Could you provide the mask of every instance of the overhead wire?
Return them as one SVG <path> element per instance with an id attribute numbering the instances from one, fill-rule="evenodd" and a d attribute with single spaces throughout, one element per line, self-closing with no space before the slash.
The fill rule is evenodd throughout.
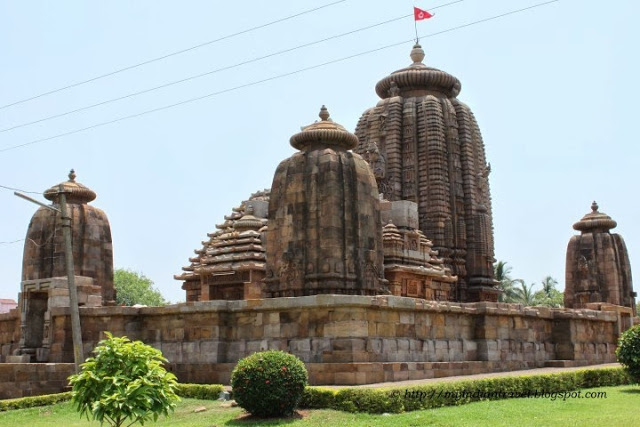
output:
<path id="1" fill-rule="evenodd" d="M 18 239 L 20 240 L 8 241 L 4 242 L 0 242 L 0 245 L 7 245 L 16 243 L 26 240 L 24 239 Z"/>
<path id="2" fill-rule="evenodd" d="M 415 40 L 412 38 L 398 42 L 333 60 L 267 78 L 260 80 L 229 88 L 186 100 L 114 119 L 78 129 L 12 146 L 1 148 L 0 152 L 4 152 L 15 149 L 56 139 L 112 124 L 180 106 L 248 87 L 279 79 L 304 72 L 369 54 L 401 45 Z M 419 36 L 421 38 L 428 38 L 487 22 L 536 8 L 548 5 L 561 0 L 551 0 L 545 2 L 539 3 L 526 7 L 453 27 L 437 32 Z"/>
<path id="3" fill-rule="evenodd" d="M 119 69 L 59 88 L 7 104 L 0 106 L 0 109 L 4 109 L 72 88 L 76 87 L 98 80 L 108 77 L 165 59 L 225 40 L 279 23 L 307 14 L 348 1 L 348 0 L 340 0 L 326 4 L 291 15 L 263 24 L 240 31 L 212 40 L 207 41 L 196 45 L 161 56 Z"/>
<path id="4" fill-rule="evenodd" d="M 43 193 L 44 192 L 40 192 L 28 191 L 17 188 L 10 187 L 8 186 L 0 185 L 0 188 L 13 191 L 17 191 L 30 194 L 37 194 L 42 195 Z"/>
<path id="5" fill-rule="evenodd" d="M 325 38 L 282 50 L 258 57 L 191 76 L 122 96 L 106 100 L 93 104 L 28 122 L 1 129 L 0 133 L 2 133 L 65 116 L 84 111 L 115 102 L 134 97 L 168 87 L 214 74 L 220 72 L 225 71 L 245 65 L 253 63 L 304 48 L 305 48 L 374 28 L 413 16 L 413 13 L 390 19 L 374 24 Z M 466 0 L 457 0 L 430 8 L 432 10 L 441 8 L 465 1 Z"/>

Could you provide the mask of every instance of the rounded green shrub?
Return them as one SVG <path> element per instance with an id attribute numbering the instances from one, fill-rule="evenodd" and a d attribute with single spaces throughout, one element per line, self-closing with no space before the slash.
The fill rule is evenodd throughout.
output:
<path id="1" fill-rule="evenodd" d="M 286 416 L 291 415 L 301 400 L 308 379 L 308 375 L 303 362 L 295 356 L 281 351 L 270 350 L 265 352 L 255 353 L 239 361 L 231 375 L 231 381 L 233 397 L 240 407 L 255 416 L 264 417 Z"/>
<path id="2" fill-rule="evenodd" d="M 640 383 L 640 325 L 636 325 L 623 333 L 619 340 L 616 354 L 618 362 L 622 364 L 627 372 L 635 381 Z"/>

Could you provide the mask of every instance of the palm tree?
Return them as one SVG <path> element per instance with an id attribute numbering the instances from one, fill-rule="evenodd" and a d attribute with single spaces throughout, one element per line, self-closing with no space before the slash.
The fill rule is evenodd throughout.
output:
<path id="1" fill-rule="evenodd" d="M 556 287 L 558 283 L 557 280 L 550 276 L 546 276 L 541 282 L 542 288 L 542 292 L 549 298 L 553 297 L 552 296 L 552 291 L 556 290 Z"/>
<path id="2" fill-rule="evenodd" d="M 518 302 L 519 295 L 518 290 L 516 287 L 517 284 L 525 284 L 521 279 L 512 279 L 510 275 L 512 268 L 504 261 L 498 261 L 494 266 L 494 277 L 499 282 L 498 287 L 502 291 L 498 298 L 499 302 Z"/>
<path id="3" fill-rule="evenodd" d="M 514 289 L 517 295 L 516 300 L 512 302 L 517 302 L 522 304 L 526 306 L 533 306 L 535 303 L 535 299 L 533 289 L 534 284 L 533 283 L 527 286 L 524 281 L 520 281 L 521 287 Z"/>

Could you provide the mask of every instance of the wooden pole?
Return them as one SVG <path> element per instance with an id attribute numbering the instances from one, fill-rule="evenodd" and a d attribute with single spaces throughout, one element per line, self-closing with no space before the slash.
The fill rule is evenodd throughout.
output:
<path id="1" fill-rule="evenodd" d="M 63 184 L 60 184 L 58 193 L 61 212 L 61 216 L 65 249 L 65 255 L 66 267 L 70 300 L 70 306 L 73 346 L 74 353 L 75 373 L 80 372 L 81 367 L 80 365 L 84 362 L 82 337 L 79 310 L 77 290 L 75 282 L 75 274 L 71 235 L 71 217 L 69 216 L 66 201 L 66 197 Z"/>

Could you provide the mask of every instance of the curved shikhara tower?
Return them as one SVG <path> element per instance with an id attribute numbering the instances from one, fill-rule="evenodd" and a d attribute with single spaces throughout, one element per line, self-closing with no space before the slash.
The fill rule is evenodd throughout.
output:
<path id="1" fill-rule="evenodd" d="M 320 112 L 321 121 L 317 121 L 291 137 L 290 144 L 300 151 L 281 162 L 275 173 L 272 186 L 266 235 L 266 291 L 268 297 L 285 297 L 326 294 L 376 295 L 384 292 L 382 229 L 375 179 L 368 165 L 360 155 L 350 152 L 358 143 L 356 136 L 330 119 L 327 109 L 323 106 Z"/>
<path id="2" fill-rule="evenodd" d="M 488 177 L 491 169 L 485 158 L 484 146 L 478 125 L 470 108 L 456 98 L 462 86 L 457 78 L 443 71 L 422 64 L 425 54 L 417 43 L 411 53 L 412 65 L 392 73 L 377 83 L 376 92 L 382 99 L 375 107 L 365 111 L 358 123 L 356 133 L 360 142 L 355 151 L 368 160 L 374 170 L 379 192 L 389 201 L 408 200 L 418 204 L 420 230 L 434 243 L 434 248 L 459 279 L 452 299 L 460 301 L 495 301 L 497 297 L 493 275 L 494 250 L 491 202 Z"/>

